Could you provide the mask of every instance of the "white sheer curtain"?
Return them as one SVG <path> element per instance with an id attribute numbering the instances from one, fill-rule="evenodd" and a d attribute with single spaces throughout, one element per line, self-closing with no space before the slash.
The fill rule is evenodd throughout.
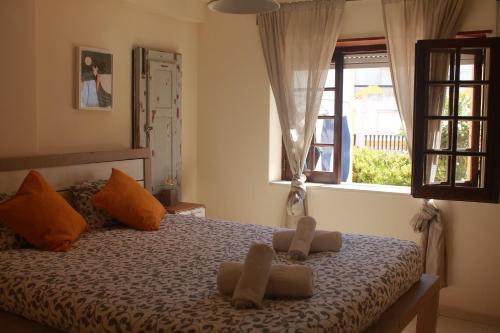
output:
<path id="1" fill-rule="evenodd" d="M 445 253 L 445 245 L 444 224 L 442 223 L 439 209 L 433 200 L 425 200 L 420 211 L 413 218 L 410 223 L 416 233 L 421 233 L 421 246 L 423 259 L 423 271 L 427 273 L 440 276 L 441 287 L 447 286 L 446 258 Z"/>
<path id="2" fill-rule="evenodd" d="M 316 0 L 314 1 L 282 4 L 279 11 L 258 15 L 258 22 L 263 51 L 267 67 L 268 75 L 275 98 L 286 151 L 293 177 L 291 188 L 286 204 L 287 216 L 286 226 L 294 227 L 300 216 L 307 215 L 305 200 L 306 194 L 305 178 L 303 171 L 318 115 L 326 78 L 338 36 L 341 18 L 346 0 Z"/>
<path id="3" fill-rule="evenodd" d="M 394 89 L 399 110 L 406 133 L 410 155 L 413 147 L 413 107 L 415 63 L 415 44 L 417 40 L 424 39 L 453 38 L 458 31 L 464 0 L 382 0 L 383 13 L 389 58 Z M 424 251 L 424 272 L 431 274 L 440 275 L 442 286 L 446 285 L 446 274 L 444 228 L 437 205 L 425 201 L 420 212 L 416 214 L 412 221 L 415 231 L 422 233 L 422 247 Z M 431 112 L 439 113 L 442 105 L 444 90 L 431 94 Z M 436 148 L 440 146 L 440 127 L 436 125 L 429 128 L 429 134 L 430 144 Z M 446 67 L 448 63 L 445 58 L 433 60 L 435 75 L 440 75 L 447 71 Z"/>
<path id="4" fill-rule="evenodd" d="M 383 12 L 388 51 L 391 69 L 391 73 L 398 106 L 401 117 L 406 132 L 410 153 L 413 146 L 413 110 L 415 59 L 415 44 L 417 40 L 426 39 L 453 38 L 458 32 L 464 0 L 382 0 Z"/>

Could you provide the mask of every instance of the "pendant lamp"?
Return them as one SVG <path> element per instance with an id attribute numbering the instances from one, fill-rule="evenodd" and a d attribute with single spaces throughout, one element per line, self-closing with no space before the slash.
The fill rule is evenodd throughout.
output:
<path id="1" fill-rule="evenodd" d="M 274 11 L 279 9 L 280 7 L 279 3 L 275 0 L 213 0 L 208 3 L 209 10 L 210 9 L 213 11 L 218 12 L 234 14 L 255 14 L 269 12 Z"/>

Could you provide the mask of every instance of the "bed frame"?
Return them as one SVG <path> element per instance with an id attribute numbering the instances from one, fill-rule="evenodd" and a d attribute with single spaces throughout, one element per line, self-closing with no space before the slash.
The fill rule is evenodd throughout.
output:
<path id="1" fill-rule="evenodd" d="M 37 169 L 57 191 L 66 191 L 70 186 L 83 181 L 103 179 L 109 178 L 112 167 L 121 169 L 139 182 L 147 189 L 151 191 L 152 182 L 151 167 L 151 151 L 147 148 L 134 149 L 114 151 L 75 153 L 51 155 L 42 155 L 27 157 L 20 157 L 0 159 L 0 192 L 8 192 L 16 190 L 30 169 Z"/>
<path id="2" fill-rule="evenodd" d="M 101 179 L 110 173 L 110 167 L 122 167 L 135 175 L 136 180 L 144 184 L 145 188 L 151 190 L 151 153 L 149 149 L 132 149 L 121 151 L 82 153 L 0 159 L 0 184 L 5 180 L 10 181 L 15 180 L 18 186 L 27 172 L 31 169 L 37 169 L 45 176 L 51 177 L 58 181 L 55 187 L 60 191 L 64 191 L 76 181 Z M 440 289 L 438 277 L 424 274 L 420 280 L 416 283 L 391 306 L 384 312 L 376 323 L 367 329 L 364 333 L 391 333 L 402 332 L 413 318 L 417 316 L 416 333 L 435 333 L 436 329 Z M 62 332 L 16 315 L 0 310 L 0 326 L 3 331 L 11 333 L 60 333 Z M 61 166 L 66 175 L 58 178 L 53 175 L 61 171 Z M 0 191 L 6 190 L 0 187 Z"/>

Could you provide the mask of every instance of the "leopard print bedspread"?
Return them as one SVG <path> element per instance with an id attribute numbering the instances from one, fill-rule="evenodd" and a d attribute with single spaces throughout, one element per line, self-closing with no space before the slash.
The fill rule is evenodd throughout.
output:
<path id="1" fill-rule="evenodd" d="M 64 253 L 45 252 L 33 249 L 19 249 L 0 252 L 0 308 L 61 330 L 71 332 L 360 332 L 374 322 L 382 312 L 420 278 L 421 261 L 418 246 L 412 242 L 389 238 L 344 234 L 341 253 L 314 253 L 303 264 L 312 266 L 315 276 L 314 297 L 303 300 L 265 299 L 262 309 L 238 310 L 231 307 L 229 298 L 217 294 L 216 275 L 219 264 L 225 261 L 242 261 L 252 241 L 271 243 L 272 233 L 277 228 L 175 215 L 168 215 L 157 232 L 137 231 L 123 227 L 99 230 L 84 234 L 71 251 Z M 282 253 L 274 259 L 276 263 L 295 263 Z"/>

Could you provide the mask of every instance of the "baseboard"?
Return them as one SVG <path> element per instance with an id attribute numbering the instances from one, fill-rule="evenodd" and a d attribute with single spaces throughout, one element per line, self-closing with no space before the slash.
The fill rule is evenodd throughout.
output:
<path id="1" fill-rule="evenodd" d="M 447 317 L 455 318 L 475 322 L 490 325 L 500 326 L 500 316 L 495 316 L 469 311 L 447 306 L 439 306 L 439 315 Z"/>

